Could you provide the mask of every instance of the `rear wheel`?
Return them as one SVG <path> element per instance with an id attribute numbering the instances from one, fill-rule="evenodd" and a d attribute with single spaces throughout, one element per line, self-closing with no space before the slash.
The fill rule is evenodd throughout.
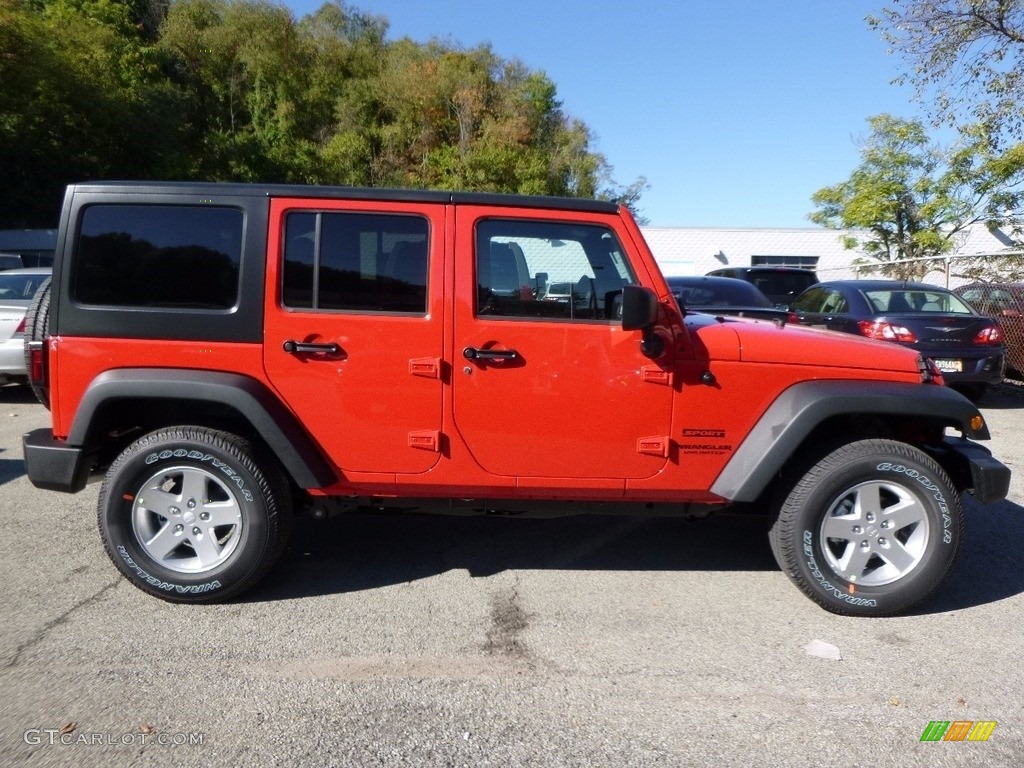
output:
<path id="1" fill-rule="evenodd" d="M 782 494 L 769 538 L 779 566 L 806 595 L 832 613 L 881 617 L 903 611 L 927 597 L 937 588 L 955 560 L 963 533 L 963 513 L 959 495 L 944 471 L 928 455 L 909 445 L 889 440 L 866 440 L 843 445 L 820 460 Z"/>
<path id="2" fill-rule="evenodd" d="M 284 475 L 272 458 L 259 456 L 249 442 L 237 436 L 200 427 L 181 427 L 154 432 L 131 444 L 111 466 L 101 489 L 98 508 L 98 523 L 107 553 L 125 577 L 145 592 L 173 602 L 209 602 L 231 598 L 252 586 L 270 569 L 286 545 L 290 524 L 289 495 Z"/>

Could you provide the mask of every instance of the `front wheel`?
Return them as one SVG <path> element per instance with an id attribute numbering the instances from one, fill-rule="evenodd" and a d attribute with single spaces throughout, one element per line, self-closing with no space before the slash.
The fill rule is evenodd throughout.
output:
<path id="1" fill-rule="evenodd" d="M 881 616 L 898 613 L 923 600 L 938 587 L 955 560 L 963 533 L 963 512 L 959 495 L 942 468 L 925 453 L 907 444 L 889 440 L 864 440 L 841 446 L 816 463 L 781 495 L 769 539 L 779 566 L 805 594 L 827 610 L 842 615 Z"/>
<path id="2" fill-rule="evenodd" d="M 220 601 L 236 595 L 253 585 L 272 566 L 286 545 L 290 524 L 287 487 L 283 474 L 272 459 L 259 458 L 251 443 L 237 436 L 200 427 L 180 427 L 153 432 L 132 443 L 110 467 L 99 494 L 98 521 L 106 551 L 123 576 L 143 591 L 169 601 L 194 603 Z"/>

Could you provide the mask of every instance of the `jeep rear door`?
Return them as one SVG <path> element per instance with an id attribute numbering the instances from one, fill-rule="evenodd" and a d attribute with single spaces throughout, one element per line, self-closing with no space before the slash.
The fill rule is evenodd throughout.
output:
<path id="1" fill-rule="evenodd" d="M 530 486 L 559 485 L 555 479 L 588 479 L 577 487 L 603 487 L 601 479 L 623 484 L 625 478 L 644 478 L 656 474 L 666 464 L 672 395 L 671 377 L 640 353 L 638 332 L 624 332 L 619 321 L 622 285 L 636 283 L 641 265 L 631 265 L 624 244 L 631 242 L 629 233 L 617 217 L 599 213 L 491 208 L 466 205 L 456 208 L 454 354 L 452 379 L 455 427 L 477 464 L 494 475 L 541 479 L 523 483 Z"/>
<path id="2" fill-rule="evenodd" d="M 334 463 L 344 471 L 376 473 L 417 473 L 429 470 L 440 459 L 442 391 L 443 264 L 445 205 L 392 201 L 358 201 L 275 199 L 271 202 L 264 356 L 268 379 Z"/>

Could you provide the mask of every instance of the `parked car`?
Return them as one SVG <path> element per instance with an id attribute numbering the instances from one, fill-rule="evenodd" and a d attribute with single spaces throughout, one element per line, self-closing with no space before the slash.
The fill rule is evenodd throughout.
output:
<path id="1" fill-rule="evenodd" d="M 743 280 L 754 285 L 779 308 L 787 308 L 800 293 L 819 282 L 814 271 L 805 269 L 785 267 L 753 266 L 751 267 L 732 267 L 716 269 L 706 273 L 710 276 L 728 277 Z"/>
<path id="2" fill-rule="evenodd" d="M 1024 283 L 1015 283 L 974 283 L 957 288 L 953 291 L 982 314 L 995 318 L 1002 328 L 1006 337 L 1006 345 L 1007 367 L 1024 377 Z"/>
<path id="3" fill-rule="evenodd" d="M 0 384 L 6 383 L 12 380 L 20 380 L 26 378 L 26 367 L 24 347 L 24 336 L 26 312 L 39 287 L 50 275 L 52 270 L 48 268 L 23 268 L 0 271 Z"/>
<path id="4" fill-rule="evenodd" d="M 752 284 L 735 278 L 707 276 L 675 276 L 666 278 L 669 287 L 682 309 L 717 315 L 722 315 L 786 321 L 789 315 L 787 310 L 776 308 L 766 296 Z"/>
<path id="5" fill-rule="evenodd" d="M 932 359 L 948 384 L 974 399 L 980 398 L 989 387 L 1002 381 L 1005 367 L 1004 334 L 998 323 L 978 312 L 951 291 L 927 284 L 893 280 L 847 280 L 821 283 L 807 290 L 794 301 L 791 308 L 798 323 L 899 343 L 919 351 L 924 357 Z"/>

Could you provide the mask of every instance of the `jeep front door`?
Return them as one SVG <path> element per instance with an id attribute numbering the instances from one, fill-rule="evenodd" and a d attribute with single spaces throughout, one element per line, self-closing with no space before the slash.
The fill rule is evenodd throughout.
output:
<path id="1" fill-rule="evenodd" d="M 640 354 L 639 333 L 623 331 L 619 320 L 622 286 L 638 282 L 622 244 L 630 237 L 612 216 L 574 212 L 571 221 L 556 211 L 533 211 L 528 218 L 516 218 L 488 209 L 466 206 L 457 208 L 453 388 L 455 427 L 477 463 L 493 475 L 539 478 L 528 485 L 557 485 L 557 479 L 589 479 L 580 488 L 651 476 L 666 466 L 672 393 L 670 374 Z"/>

